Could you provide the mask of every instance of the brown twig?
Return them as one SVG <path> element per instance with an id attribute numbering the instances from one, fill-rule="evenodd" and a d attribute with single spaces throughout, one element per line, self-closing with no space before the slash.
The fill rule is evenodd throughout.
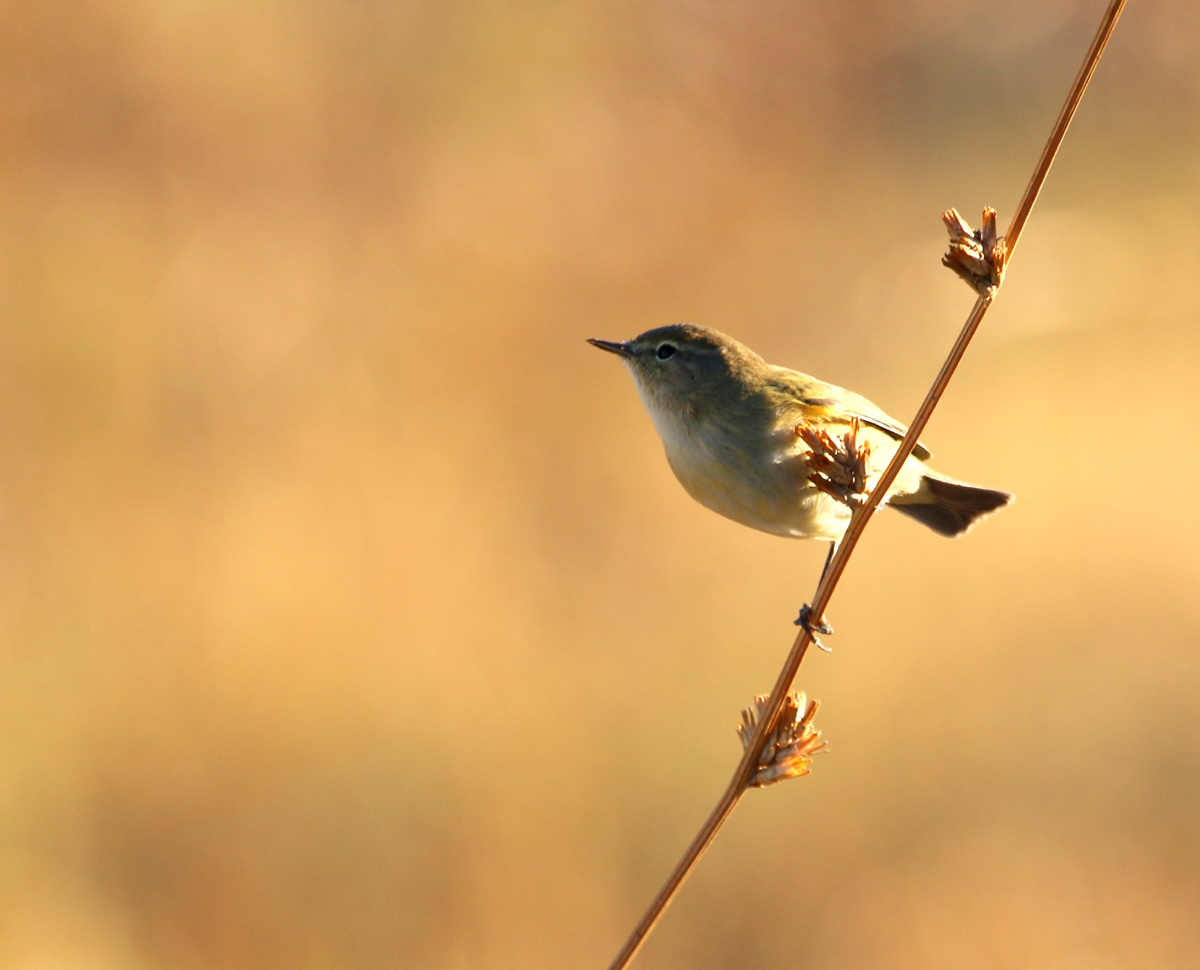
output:
<path id="1" fill-rule="evenodd" d="M 758 717 L 756 726 L 735 773 L 720 800 L 610 966 L 610 970 L 621 970 L 630 962 L 700 857 L 711 843 L 758 772 L 766 740 L 775 727 L 797 671 L 814 637 L 808 629 L 801 628 L 767 701 Z M 883 475 L 859 508 L 855 510 L 845 533 L 818 586 L 810 607 L 810 616 L 822 617 L 852 553 L 871 517 L 909 457 L 998 290 L 999 279 L 983 288 L 948 356 Z M 1064 136 L 1127 0 L 1111 0 L 1015 213 L 1005 241 L 1007 261 L 1011 257 Z"/>

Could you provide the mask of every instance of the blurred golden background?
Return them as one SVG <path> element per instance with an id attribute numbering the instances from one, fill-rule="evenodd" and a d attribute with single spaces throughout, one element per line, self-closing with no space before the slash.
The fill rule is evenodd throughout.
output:
<path id="1" fill-rule="evenodd" d="M 479 0 L 49 0 L 0 6 L 0 968 L 157 968 L 515 970 L 605 966 L 719 794 L 738 758 L 737 712 L 774 679 L 826 548 L 757 534 L 707 513 L 677 486 L 624 369 L 583 342 L 688 319 L 730 332 L 772 360 L 857 389 L 903 420 L 913 413 L 972 302 L 970 291 L 939 265 L 942 209 L 997 205 L 1006 224 L 1101 13 L 1104 0 L 499 2 Z M 811 777 L 747 797 L 638 960 L 648 968 L 1089 968 L 1200 968 L 1200 510 L 1189 489 L 1200 474 L 1200 273 L 1200 8 L 1191 0 L 1133 3 L 1118 28 L 990 316 L 925 437 L 944 472 L 1018 493 L 1018 504 L 956 543 L 887 512 L 869 530 L 833 603 L 834 654 L 809 657 L 798 684 L 819 698 L 829 747 Z"/>

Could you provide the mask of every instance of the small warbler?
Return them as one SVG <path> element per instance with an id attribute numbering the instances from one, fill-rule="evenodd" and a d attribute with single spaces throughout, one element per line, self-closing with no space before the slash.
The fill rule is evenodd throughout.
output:
<path id="1" fill-rule="evenodd" d="M 670 467 L 687 492 L 702 505 L 739 523 L 776 535 L 827 540 L 837 544 L 849 523 L 851 509 L 809 481 L 809 450 L 797 430 L 805 424 L 838 437 L 859 419 L 859 442 L 870 443 L 869 480 L 877 480 L 907 429 L 861 395 L 783 367 L 772 365 L 733 338 L 699 325 L 680 324 L 653 329 L 625 343 L 594 339 L 589 342 L 622 358 L 633 376 L 638 391 L 663 442 Z M 925 464 L 930 452 L 918 443 L 886 497 L 886 504 L 950 538 L 965 533 L 978 519 L 1010 502 L 1014 496 L 1007 492 L 960 482 L 935 472 Z"/>

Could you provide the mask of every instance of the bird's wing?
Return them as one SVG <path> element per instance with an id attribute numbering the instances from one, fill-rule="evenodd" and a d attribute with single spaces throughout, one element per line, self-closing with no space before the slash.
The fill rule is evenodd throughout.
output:
<path id="1" fill-rule="evenodd" d="M 878 429 L 899 441 L 903 438 L 907 430 L 906 426 L 897 421 L 861 395 L 808 377 L 797 389 L 801 391 L 800 400 L 806 411 L 816 410 L 819 416 L 847 421 L 856 417 L 862 422 Z M 931 458 L 931 452 L 919 441 L 913 451 L 915 457 L 923 461 Z"/>

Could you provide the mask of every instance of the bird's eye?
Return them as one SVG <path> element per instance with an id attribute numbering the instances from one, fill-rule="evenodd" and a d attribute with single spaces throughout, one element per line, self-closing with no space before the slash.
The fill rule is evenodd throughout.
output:
<path id="1" fill-rule="evenodd" d="M 657 348 L 656 357 L 660 360 L 665 360 L 670 358 L 676 354 L 676 347 L 669 343 L 664 343 Z"/>

